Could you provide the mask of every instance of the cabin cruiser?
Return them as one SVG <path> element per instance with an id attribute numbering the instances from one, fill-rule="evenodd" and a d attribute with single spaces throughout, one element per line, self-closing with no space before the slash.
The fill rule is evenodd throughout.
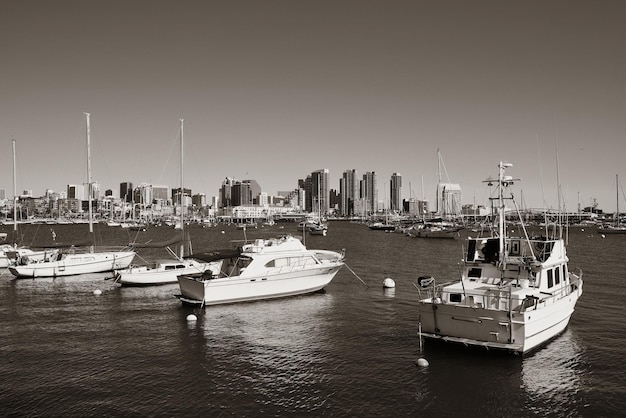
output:
<path id="1" fill-rule="evenodd" d="M 344 263 L 344 253 L 327 250 L 309 250 L 303 244 L 300 238 L 289 235 L 270 239 L 259 239 L 232 250 L 222 250 L 205 253 L 193 254 L 194 258 L 219 265 L 219 271 L 208 270 L 202 274 L 177 276 L 181 293 L 178 297 L 184 303 L 189 304 L 208 305 L 258 300 L 298 295 L 317 291 L 329 284 Z"/>
<path id="2" fill-rule="evenodd" d="M 499 194 L 494 200 L 498 206 L 498 229 L 489 237 L 468 238 L 467 249 L 461 268 L 461 279 L 453 282 L 438 284 L 434 278 L 425 276 L 418 278 L 417 288 L 420 295 L 418 307 L 420 336 L 433 339 L 492 349 L 499 349 L 519 354 L 525 354 L 543 345 L 563 332 L 567 326 L 583 288 L 582 271 L 569 271 L 565 243 L 562 230 L 552 236 L 529 237 L 525 226 L 520 237 L 507 236 L 505 205 L 505 191 L 514 181 L 511 176 L 505 176 L 505 170 L 512 164 L 499 162 L 499 180 L 487 180 L 498 184 Z"/>

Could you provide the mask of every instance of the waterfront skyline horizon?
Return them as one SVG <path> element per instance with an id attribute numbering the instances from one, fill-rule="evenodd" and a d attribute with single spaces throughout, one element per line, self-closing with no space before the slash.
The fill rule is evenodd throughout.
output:
<path id="1" fill-rule="evenodd" d="M 1 6 L 0 39 L 10 65 L 1 66 L 0 125 L 0 186 L 12 191 L 10 140 L 17 140 L 18 192 L 28 189 L 41 196 L 47 188 L 61 190 L 78 179 L 86 179 L 83 111 L 91 113 L 93 176 L 105 188 L 117 188 L 115 179 L 135 179 L 137 183 L 174 184 L 178 170 L 176 153 L 179 119 L 185 119 L 186 187 L 213 195 L 224 177 L 255 178 L 269 193 L 295 188 L 294 180 L 323 167 L 329 169 L 333 186 L 345 169 L 375 170 L 385 184 L 394 171 L 403 174 L 403 197 L 433 200 L 438 178 L 436 150 L 441 149 L 451 183 L 460 184 L 466 203 L 487 201 L 489 194 L 480 182 L 496 172 L 499 160 L 514 163 L 513 175 L 523 180 L 525 206 L 557 208 L 561 203 L 568 210 L 592 205 L 594 198 L 607 213 L 616 209 L 616 175 L 625 178 L 621 157 L 626 151 L 626 82 L 626 55 L 617 53 L 626 34 L 626 3 L 607 0 L 593 2 L 557 0 L 548 3 L 535 0 L 506 5 L 488 1 L 419 2 L 392 0 L 383 5 L 376 1 L 254 2 L 189 1 L 180 9 L 163 0 L 114 2 L 11 2 Z"/>

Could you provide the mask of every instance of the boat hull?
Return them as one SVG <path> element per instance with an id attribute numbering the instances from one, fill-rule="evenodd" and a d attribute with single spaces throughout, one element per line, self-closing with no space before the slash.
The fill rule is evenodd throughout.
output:
<path id="1" fill-rule="evenodd" d="M 342 263 L 331 266 L 322 266 L 300 271 L 265 276 L 222 278 L 203 280 L 198 280 L 189 276 L 179 276 L 178 280 L 181 292 L 180 300 L 187 303 L 209 305 L 252 301 L 292 296 L 314 292 L 322 289 L 330 283 L 342 265 Z"/>
<path id="2" fill-rule="evenodd" d="M 132 267 L 123 270 L 119 270 L 116 274 L 116 279 L 122 286 L 135 287 L 156 285 L 173 284 L 177 283 L 178 276 L 183 275 L 191 275 L 205 272 L 211 266 L 207 263 L 202 263 L 194 262 L 181 268 L 170 269 L 156 268 L 150 268 L 142 266 L 138 267 Z"/>
<path id="3" fill-rule="evenodd" d="M 519 354 L 526 354 L 542 346 L 563 332 L 568 324 L 579 296 L 582 292 L 582 287 L 565 297 L 524 312 L 511 312 L 511 321 L 508 310 L 494 310 L 463 305 L 423 302 L 419 304 L 421 335 L 425 337 L 450 342 L 460 343 L 466 345 L 503 350 Z"/>
<path id="4" fill-rule="evenodd" d="M 135 255 L 134 251 L 121 251 L 119 252 L 108 252 L 76 254 L 67 254 L 63 259 L 59 260 L 43 262 L 38 262 L 22 265 L 12 266 L 8 268 L 15 277 L 28 277 L 32 278 L 41 277 L 55 277 L 104 272 L 113 271 L 120 269 L 128 268 Z"/>

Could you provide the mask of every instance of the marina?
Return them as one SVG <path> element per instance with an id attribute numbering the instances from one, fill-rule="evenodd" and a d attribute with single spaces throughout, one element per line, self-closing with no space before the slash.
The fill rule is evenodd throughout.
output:
<path id="1" fill-rule="evenodd" d="M 625 408 L 623 375 L 626 371 L 620 359 L 625 353 L 618 337 L 624 333 L 622 298 L 626 292 L 621 279 L 626 242 L 620 234 L 603 237 L 592 227 L 572 227 L 569 231 L 568 255 L 571 265 L 585 270 L 585 294 L 578 304 L 567 329 L 545 346 L 525 357 L 426 342 L 420 351 L 418 332 L 418 293 L 413 285 L 419 275 L 456 278 L 467 231 L 457 240 L 418 240 L 399 233 L 380 234 L 359 223 L 331 221 L 332 235 L 303 237 L 310 248 L 346 248 L 346 264 L 322 292 L 274 300 L 212 306 L 200 308 L 182 305 L 174 295 L 180 292 L 177 284 L 145 287 L 118 287 L 110 274 L 93 274 L 59 278 L 15 279 L 5 270 L 1 278 L 3 352 L 1 366 L 4 377 L 0 405 L 14 415 L 110 416 L 115 415 L 218 415 L 258 416 L 298 414 L 346 416 L 403 416 L 421 414 L 477 415 L 488 416 L 548 415 L 569 416 L 617 416 Z M 233 224 L 206 228 L 193 224 L 189 229 L 196 250 L 227 247 L 244 236 Z M 97 231 L 105 242 L 166 240 L 172 230 L 153 228 L 137 233 L 100 225 Z M 266 227 L 245 231 L 250 240 L 286 233 L 298 234 L 297 224 L 286 224 L 284 230 Z M 63 225 L 55 228 L 59 241 L 81 235 L 87 225 Z M 163 249 L 145 248 L 138 253 L 146 259 L 159 258 Z M 29 243 L 37 232 L 32 226 L 23 232 Z M 395 281 L 395 288 L 383 288 L 383 280 L 389 277 Z M 416 366 L 419 358 L 428 359 L 429 367 Z M 190 313 L 198 320 L 186 321 Z"/>

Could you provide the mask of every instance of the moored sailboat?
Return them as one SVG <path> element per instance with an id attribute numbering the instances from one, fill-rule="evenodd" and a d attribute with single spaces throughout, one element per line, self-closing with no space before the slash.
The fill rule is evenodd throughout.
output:
<path id="1" fill-rule="evenodd" d="M 13 191 L 14 195 L 13 202 L 13 228 L 11 242 L 0 245 L 0 268 L 4 268 L 21 263 L 46 260 L 57 255 L 57 249 L 34 249 L 18 245 L 17 241 L 18 231 L 17 199 L 16 172 L 16 141 L 14 138 L 12 141 L 13 167 Z M 0 240 L 6 242 L 8 234 L 3 232 L 0 236 Z"/>
<path id="2" fill-rule="evenodd" d="M 182 274 L 193 274 L 202 273 L 211 267 L 211 263 L 203 262 L 194 258 L 184 258 L 185 254 L 184 248 L 190 246 L 190 241 L 185 230 L 184 175 L 184 144 L 183 140 L 184 136 L 184 120 L 180 119 L 180 171 L 181 182 L 180 205 L 180 229 L 179 227 L 181 240 L 174 239 L 173 242 L 182 242 L 180 255 L 176 255 L 170 248 L 163 244 L 175 259 L 159 260 L 150 265 L 138 266 L 132 266 L 127 269 L 117 271 L 116 276 L 116 280 L 123 286 L 144 286 L 177 283 L 177 277 Z"/>
<path id="3" fill-rule="evenodd" d="M 626 234 L 626 226 L 621 223 L 620 213 L 619 206 L 619 191 L 620 187 L 618 175 L 616 175 L 616 187 L 617 191 L 616 202 L 616 211 L 613 224 L 609 225 L 603 225 L 598 228 L 598 232 L 602 234 Z"/>
<path id="4" fill-rule="evenodd" d="M 427 338 L 523 354 L 536 349 L 564 331 L 567 326 L 583 287 L 582 273 L 579 269 L 576 273 L 569 271 L 565 242 L 560 231 L 553 237 L 529 237 L 525 228 L 523 237 L 507 236 L 505 204 L 505 191 L 514 181 L 512 177 L 503 175 L 510 164 L 501 162 L 499 166 L 498 230 L 488 237 L 468 238 L 467 252 L 462 265 L 461 280 L 437 285 L 433 277 L 419 277 L 417 286 L 420 296 L 418 305 L 421 334 Z"/>
<path id="5" fill-rule="evenodd" d="M 8 267 L 12 274 L 17 277 L 53 277 L 113 271 L 128 267 L 135 256 L 135 252 L 127 248 L 119 250 L 109 250 L 95 251 L 92 244 L 87 252 L 79 252 L 73 247 L 68 251 L 58 253 L 55 258 L 38 261 L 29 261 Z M 85 112 L 86 118 L 87 160 L 88 182 L 89 234 L 93 241 L 92 189 L 93 185 L 91 177 L 90 134 L 90 114 Z"/>

